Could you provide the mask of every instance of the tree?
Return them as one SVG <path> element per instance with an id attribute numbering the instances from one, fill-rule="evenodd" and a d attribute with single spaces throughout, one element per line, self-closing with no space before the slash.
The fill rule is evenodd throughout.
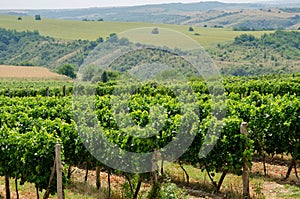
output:
<path id="1" fill-rule="evenodd" d="M 19 21 L 23 19 L 22 18 L 20 15 L 18 18 Z"/>
<path id="2" fill-rule="evenodd" d="M 101 37 L 99 37 L 96 41 L 96 42 L 101 43 L 105 42 L 103 41 L 105 40 Z"/>
<path id="3" fill-rule="evenodd" d="M 60 74 L 65 75 L 71 78 L 75 79 L 77 76 L 75 72 L 75 69 L 73 65 L 69 64 L 67 64 L 60 66 L 58 69 L 58 73 Z"/>
<path id="4" fill-rule="evenodd" d="M 107 81 L 108 83 L 108 76 L 106 71 L 104 71 L 101 77 L 102 82 L 106 83 Z"/>
<path id="5" fill-rule="evenodd" d="M 108 36 L 106 40 L 107 42 L 116 43 L 119 39 L 116 33 L 111 33 L 109 37 Z"/>
<path id="6" fill-rule="evenodd" d="M 119 44 L 122 46 L 127 46 L 131 43 L 130 42 L 127 38 L 123 38 L 119 39 Z"/>
<path id="7" fill-rule="evenodd" d="M 39 15 L 35 15 L 35 20 L 41 20 L 41 16 Z"/>
<path id="8" fill-rule="evenodd" d="M 153 34 L 159 34 L 159 32 L 158 28 L 153 28 L 152 33 Z"/>
<path id="9" fill-rule="evenodd" d="M 192 31 L 190 32 L 194 31 L 193 27 L 189 27 L 189 31 Z"/>
<path id="10" fill-rule="evenodd" d="M 121 72 L 115 71 L 104 71 L 101 76 L 100 80 L 105 83 L 111 81 L 118 79 L 118 76 L 119 78 L 121 74 L 119 73 Z"/>
<path id="11" fill-rule="evenodd" d="M 254 46 L 257 42 L 257 40 L 253 35 L 249 34 L 250 35 L 246 34 L 242 34 L 242 35 L 236 37 L 234 41 L 235 44 L 240 45 L 246 45 L 250 46 L 252 45 Z"/>
<path id="12" fill-rule="evenodd" d="M 89 65 L 91 66 L 88 66 L 84 68 L 83 69 L 81 73 L 82 73 L 82 80 L 85 81 L 97 81 L 95 82 L 99 81 L 100 78 L 102 73 L 103 73 L 103 69 L 102 71 L 101 67 L 98 67 L 94 65 Z"/>

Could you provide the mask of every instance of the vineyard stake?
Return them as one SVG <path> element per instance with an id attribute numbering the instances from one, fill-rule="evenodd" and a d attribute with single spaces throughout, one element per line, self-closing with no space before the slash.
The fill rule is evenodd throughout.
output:
<path id="1" fill-rule="evenodd" d="M 243 164 L 243 172 L 242 176 L 243 184 L 243 197 L 244 199 L 248 199 L 250 198 L 249 187 L 249 175 L 248 160 L 249 159 L 245 158 Z M 248 137 L 248 130 L 247 132 L 248 123 L 246 122 L 242 122 L 240 128 L 240 133 L 244 135 L 245 135 L 246 140 Z M 246 146 L 244 146 L 244 149 L 246 149 Z"/>
<path id="2" fill-rule="evenodd" d="M 63 199 L 63 195 L 62 178 L 62 173 L 61 156 L 61 148 L 60 144 L 56 144 L 56 166 L 57 172 L 56 170 L 57 174 L 57 193 L 58 199 Z"/>

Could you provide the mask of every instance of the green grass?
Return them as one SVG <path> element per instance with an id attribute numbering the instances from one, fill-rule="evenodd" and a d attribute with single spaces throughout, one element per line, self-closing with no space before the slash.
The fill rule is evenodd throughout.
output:
<path id="1" fill-rule="evenodd" d="M 277 189 L 278 182 L 269 179 L 262 176 L 257 177 L 250 177 L 250 192 L 253 198 L 259 199 L 266 198 L 282 198 L 289 199 L 300 198 L 300 187 L 295 184 L 287 184 L 291 182 L 287 181 L 285 185 Z M 186 184 L 186 180 L 185 175 L 183 171 L 177 163 L 173 163 L 165 162 L 165 172 L 171 177 L 172 181 L 197 190 L 202 190 L 210 194 L 213 190 L 210 180 L 206 173 L 190 165 L 183 165 L 189 175 L 190 181 L 189 185 Z M 226 196 L 226 198 L 242 198 L 242 176 L 238 176 L 234 174 L 229 173 L 224 180 L 220 192 L 219 196 Z M 221 175 L 220 173 L 215 173 L 215 180 L 219 179 Z M 269 182 L 274 183 L 267 189 L 264 185 Z M 276 186 L 273 189 L 272 186 Z M 271 190 L 273 192 L 268 192 Z"/>
<path id="2" fill-rule="evenodd" d="M 121 33 L 134 41 L 145 41 L 149 43 L 149 39 L 151 42 L 151 37 L 145 37 L 143 31 L 151 29 L 154 27 L 170 29 L 182 33 L 198 42 L 202 47 L 209 47 L 221 43 L 232 41 L 237 36 L 241 34 L 248 33 L 258 36 L 271 31 L 253 31 L 249 32 L 233 31 L 231 29 L 221 28 L 213 28 L 195 27 L 193 32 L 188 32 L 188 26 L 176 25 L 160 24 L 125 22 L 116 22 L 84 21 L 49 19 L 43 17 L 41 21 L 37 21 L 32 17 L 21 17 L 24 20 L 18 21 L 16 16 L 0 15 L 0 28 L 15 29 L 19 31 L 30 30 L 38 30 L 41 35 L 70 40 L 79 39 L 95 40 L 100 37 L 106 38 L 111 33 Z M 174 45 L 173 41 L 180 42 L 176 39 L 171 40 L 175 34 L 170 31 L 166 31 L 162 30 L 161 33 L 167 33 L 161 38 L 168 38 L 170 46 Z M 126 32 L 127 30 L 138 29 L 137 32 L 132 31 Z M 148 27 L 148 29 L 140 29 Z M 200 35 L 195 35 L 196 32 Z"/>
<path id="3" fill-rule="evenodd" d="M 285 185 L 284 186 L 286 190 L 287 188 L 287 192 L 282 193 L 278 193 L 277 196 L 281 198 L 300 198 L 300 187 L 298 186 L 287 185 L 289 184 Z"/>
<path id="4" fill-rule="evenodd" d="M 188 173 L 190 178 L 190 184 L 186 183 L 184 172 L 177 163 L 173 163 L 165 162 L 164 167 L 165 169 L 166 179 L 170 178 L 172 182 L 176 183 L 180 189 L 186 190 L 186 192 L 190 192 L 187 190 L 194 190 L 194 193 L 189 193 L 193 196 L 199 196 L 197 192 L 198 190 L 203 198 L 205 196 L 210 197 L 213 190 L 211 183 L 207 176 L 206 172 L 202 172 L 198 169 L 189 165 L 184 165 L 184 167 Z M 250 190 L 252 198 L 258 199 L 269 198 L 282 198 L 289 199 L 300 198 L 300 187 L 295 184 L 286 184 L 282 182 L 285 185 L 279 185 L 282 184 L 261 176 L 257 176 L 255 177 L 250 177 Z M 66 199 L 75 199 L 80 198 L 85 199 L 106 198 L 108 194 L 106 179 L 102 179 L 102 188 L 99 190 L 96 189 L 93 179 L 89 179 L 87 185 L 85 183 L 74 175 L 71 182 L 69 182 L 65 190 Z M 218 197 L 233 198 L 242 198 L 242 177 L 232 174 L 228 174 L 224 181 L 219 194 L 213 196 Z M 36 194 L 34 185 L 30 183 L 25 183 L 23 186 L 19 185 L 19 193 L 22 199 L 25 195 L 28 198 L 36 198 Z M 124 196 L 124 190 L 120 189 L 120 187 L 113 183 L 112 190 L 112 199 L 120 198 L 120 196 Z M 10 179 L 11 194 L 15 199 L 15 186 L 14 179 Z M 149 187 L 145 190 L 141 189 L 139 198 L 145 198 Z M 0 188 L 4 188 L 4 177 L 0 177 Z M 221 173 L 216 173 L 216 179 L 219 179 Z M 54 195 L 49 198 L 52 199 L 57 198 L 57 195 Z M 41 198 L 44 194 L 44 191 L 39 194 Z M 2 191 L 0 190 L 0 196 Z"/>
<path id="5" fill-rule="evenodd" d="M 86 185 L 85 183 L 76 181 L 77 182 L 72 182 L 68 183 L 68 184 L 65 190 L 64 189 L 66 199 L 79 199 L 77 198 L 84 199 L 100 199 L 107 198 L 108 194 L 108 190 L 107 187 L 104 187 L 99 190 L 94 186 L 88 183 Z M 28 183 L 23 184 L 25 185 L 20 185 L 18 181 L 18 191 L 21 199 L 22 198 L 36 198 L 36 190 L 34 184 Z M 15 186 L 15 181 L 14 179 L 10 179 L 10 186 L 11 196 L 12 198 L 16 198 Z M 112 190 L 111 199 L 115 199 L 119 198 L 119 193 L 113 186 Z M 0 177 L 0 185 L 3 185 L 3 190 L 4 192 L 4 177 Z M 44 195 L 46 191 L 44 189 L 43 191 L 38 193 L 41 199 Z M 57 194 L 53 195 L 49 195 L 49 199 L 53 199 L 57 198 Z M 0 199 L 2 199 L 3 195 L 1 197 L 1 192 L 2 190 L 0 190 Z"/>

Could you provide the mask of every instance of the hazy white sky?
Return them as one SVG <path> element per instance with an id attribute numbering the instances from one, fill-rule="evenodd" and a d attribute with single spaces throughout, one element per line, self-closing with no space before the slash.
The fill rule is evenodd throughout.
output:
<path id="1" fill-rule="evenodd" d="M 0 9 L 38 9 L 69 8 L 77 8 L 96 7 L 100 7 L 123 6 L 127 6 L 140 5 L 148 4 L 171 3 L 179 3 L 177 2 L 187 3 L 203 1 L 218 1 L 216 0 L 161 0 L 0 0 Z M 224 2 L 235 2 L 241 3 L 256 2 L 267 1 L 265 0 L 218 0 Z"/>

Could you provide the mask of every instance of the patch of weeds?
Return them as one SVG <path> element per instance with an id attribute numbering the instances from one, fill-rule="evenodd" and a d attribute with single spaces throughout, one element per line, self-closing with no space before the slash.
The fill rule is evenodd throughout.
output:
<path id="1" fill-rule="evenodd" d="M 183 199 L 187 199 L 188 197 L 188 195 L 180 188 L 175 184 L 173 183 L 164 183 L 161 188 L 160 193 L 162 199 L 176 199 L 180 198 Z"/>
<path id="2" fill-rule="evenodd" d="M 263 189 L 263 182 L 258 182 L 254 184 L 253 190 L 255 194 L 255 197 L 258 199 L 265 199 L 265 197 L 262 191 Z"/>
<path id="3" fill-rule="evenodd" d="M 287 192 L 279 193 L 278 194 L 279 197 L 282 198 L 300 198 L 300 187 L 298 186 L 290 185 L 286 184 L 288 185 L 284 185 L 285 189 L 289 190 Z"/>

